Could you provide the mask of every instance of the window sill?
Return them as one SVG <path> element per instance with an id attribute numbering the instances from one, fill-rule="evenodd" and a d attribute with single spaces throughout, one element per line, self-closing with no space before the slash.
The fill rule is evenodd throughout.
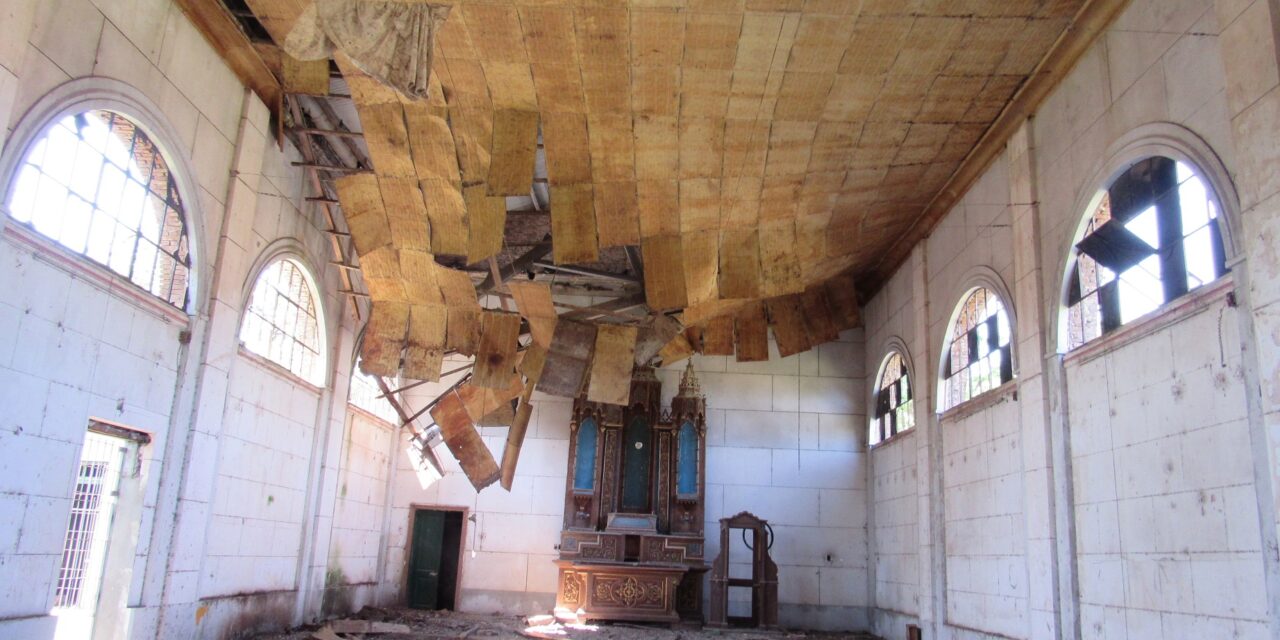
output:
<path id="1" fill-rule="evenodd" d="M 939 423 L 954 421 L 965 418 L 996 405 L 1010 400 L 1017 401 L 1018 379 L 1014 379 L 988 391 L 984 392 L 938 414 Z"/>
<path id="2" fill-rule="evenodd" d="M 868 449 L 872 451 L 897 442 L 904 439 L 908 436 L 912 435 L 916 432 L 916 428 L 914 426 L 910 428 L 899 432 L 889 437 L 874 444 L 869 445 Z"/>
<path id="3" fill-rule="evenodd" d="M 1230 273 L 1220 278 L 1180 297 L 1135 320 L 1069 351 L 1063 357 L 1064 364 L 1085 363 L 1160 330 L 1175 324 L 1205 309 L 1234 292 L 1234 280 Z"/>
<path id="4" fill-rule="evenodd" d="M 322 387 L 308 381 L 279 364 L 267 358 L 249 350 L 241 343 L 238 348 L 239 354 L 258 365 L 269 373 L 273 374 L 291 383 L 301 386 L 310 391 L 319 394 L 323 391 Z"/>
<path id="5" fill-rule="evenodd" d="M 4 237 L 19 247 L 31 251 L 35 258 L 65 272 L 73 278 L 81 278 L 115 297 L 123 298 L 140 309 L 160 317 L 163 321 L 177 324 L 184 327 L 190 323 L 190 316 L 182 310 L 170 305 L 109 268 L 92 261 L 86 256 L 76 253 L 15 220 L 6 219 L 2 227 Z"/>

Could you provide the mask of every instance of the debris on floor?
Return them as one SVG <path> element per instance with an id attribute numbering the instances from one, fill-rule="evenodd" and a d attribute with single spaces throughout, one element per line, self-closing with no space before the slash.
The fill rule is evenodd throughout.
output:
<path id="1" fill-rule="evenodd" d="M 692 628 L 606 622 L 591 624 L 563 624 L 550 615 L 518 616 L 491 615 L 409 609 L 366 607 L 352 617 L 302 627 L 287 632 L 257 635 L 257 640 L 463 640 L 531 638 L 550 640 L 790 640 L 810 639 L 831 640 L 877 640 L 872 635 L 852 632 L 840 633 L 788 630 L 728 629 Z"/>

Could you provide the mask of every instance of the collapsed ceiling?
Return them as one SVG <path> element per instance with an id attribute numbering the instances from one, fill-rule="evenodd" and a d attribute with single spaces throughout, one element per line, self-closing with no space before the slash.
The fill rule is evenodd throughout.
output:
<path id="1" fill-rule="evenodd" d="M 436 379 L 444 353 L 477 354 L 477 384 L 502 402 L 521 393 L 512 376 L 526 378 L 525 399 L 544 366 L 556 378 L 538 386 L 570 396 L 594 387 L 599 363 L 629 379 L 630 365 L 682 359 L 692 352 L 735 354 L 741 360 L 768 358 L 766 329 L 771 325 L 783 356 L 826 342 L 858 322 L 855 284 L 882 273 L 887 252 L 922 216 L 1075 19 L 1086 0 L 519 0 L 466 0 L 414 3 L 314 0 L 223 0 L 287 95 L 287 119 L 318 193 L 339 230 L 334 249 L 354 292 L 362 282 L 372 306 L 362 354 L 365 369 L 378 375 Z M 584 309 L 552 296 L 553 292 L 604 295 L 613 301 Z M 481 308 L 477 295 L 515 303 L 523 321 Z M 616 380 L 602 396 L 619 401 Z"/>

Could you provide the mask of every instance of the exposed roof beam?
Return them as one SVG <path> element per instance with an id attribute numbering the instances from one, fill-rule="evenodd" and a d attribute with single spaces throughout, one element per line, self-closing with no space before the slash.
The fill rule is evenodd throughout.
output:
<path id="1" fill-rule="evenodd" d="M 557 265 L 539 260 L 533 262 L 533 266 L 548 270 L 578 275 L 618 281 L 633 284 L 639 284 L 639 281 L 633 276 L 613 273 L 587 268 L 564 265 Z"/>
<path id="2" fill-rule="evenodd" d="M 489 274 L 477 289 L 482 293 L 491 291 L 499 284 L 508 280 L 517 273 L 528 270 L 534 262 L 541 259 L 551 252 L 550 235 L 543 238 L 547 242 L 535 246 L 513 260 L 510 264 L 499 269 L 499 278 L 495 279 L 493 273 Z"/>
<path id="3" fill-rule="evenodd" d="M 561 319 L 578 320 L 591 320 L 599 317 L 629 310 L 644 305 L 646 299 L 645 294 L 641 292 L 588 307 L 571 311 L 560 316 Z"/>

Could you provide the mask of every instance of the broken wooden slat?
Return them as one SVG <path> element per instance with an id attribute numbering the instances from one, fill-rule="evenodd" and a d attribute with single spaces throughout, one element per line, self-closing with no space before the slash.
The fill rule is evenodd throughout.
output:
<path id="1" fill-rule="evenodd" d="M 710 319 L 702 330 L 702 355 L 734 355 L 734 318 L 730 315 L 723 315 Z"/>
<path id="2" fill-rule="evenodd" d="M 648 366 L 653 358 L 657 356 L 662 348 L 672 339 L 683 330 L 681 324 L 673 318 L 665 315 L 654 316 L 651 325 L 641 327 L 638 335 L 635 356 L 635 366 Z"/>
<path id="3" fill-rule="evenodd" d="M 366 374 L 384 377 L 394 377 L 399 373 L 401 354 L 408 328 L 410 307 L 407 303 L 374 300 L 372 304 L 371 316 L 366 328 L 361 349 L 361 369 Z"/>
<path id="4" fill-rule="evenodd" d="M 803 307 L 805 324 L 808 330 L 811 345 L 817 345 L 839 339 L 839 330 L 836 326 L 826 299 L 825 288 L 819 285 L 806 289 L 801 296 Z"/>
<path id="5" fill-rule="evenodd" d="M 811 346 L 805 320 L 802 302 L 799 295 L 789 295 L 769 299 L 766 303 L 771 325 L 773 329 L 780 356 L 785 357 L 808 350 Z"/>
<path id="6" fill-rule="evenodd" d="M 694 349 L 684 334 L 680 333 L 675 336 L 660 350 L 659 355 L 662 366 L 666 366 L 686 359 L 694 353 Z"/>
<path id="7" fill-rule="evenodd" d="M 544 282 L 527 282 L 510 282 L 506 285 L 515 301 L 520 314 L 528 320 L 534 342 L 544 347 L 549 347 L 557 321 L 557 315 L 553 302 L 549 285 Z"/>
<path id="8" fill-rule="evenodd" d="M 509 492 L 512 486 L 517 464 L 533 409 L 530 399 L 534 389 L 534 381 L 530 380 L 525 386 L 519 400 L 519 406 L 510 427 L 504 449 L 501 467 L 501 486 Z"/>
<path id="9" fill-rule="evenodd" d="M 370 174 L 346 176 L 337 180 L 335 186 L 349 228 L 358 253 L 362 257 L 378 249 L 392 245 L 392 238 L 377 178 Z"/>
<path id="10" fill-rule="evenodd" d="M 464 188 L 463 195 L 467 211 L 467 225 L 469 229 L 466 258 L 468 264 L 472 264 L 495 255 L 501 251 L 506 221 L 506 207 L 505 198 L 486 195 L 484 186 L 477 185 Z"/>
<path id="11" fill-rule="evenodd" d="M 756 229 L 744 230 L 728 229 L 721 233 L 719 281 L 719 291 L 721 299 L 750 299 L 760 296 L 760 255 L 758 235 Z"/>
<path id="12" fill-rule="evenodd" d="M 455 390 L 450 390 L 440 397 L 436 404 L 430 411 L 432 417 L 440 428 L 442 437 L 473 486 L 478 491 L 496 481 L 499 476 L 499 469 L 491 453 L 476 430 L 463 401 Z"/>
<path id="13" fill-rule="evenodd" d="M 489 195 L 524 195 L 528 193 L 533 179 L 537 139 L 538 115 L 536 111 L 501 109 L 494 114 L 493 137 L 487 185 Z"/>
<path id="14" fill-rule="evenodd" d="M 764 303 L 760 301 L 754 301 L 741 308 L 735 315 L 735 333 L 736 361 L 741 362 L 768 361 L 769 357 L 767 329 L 767 320 Z"/>
<path id="15" fill-rule="evenodd" d="M 466 356 L 474 356 L 479 345 L 481 329 L 480 311 L 450 306 L 448 310 L 448 320 L 446 334 L 445 348 L 459 353 Z"/>
<path id="16" fill-rule="evenodd" d="M 644 268 L 645 293 L 648 305 L 655 310 L 660 311 L 681 308 L 687 306 L 687 294 L 685 286 L 683 252 L 681 235 L 665 235 L 646 238 L 642 241 L 642 249 Z"/>
<path id="17" fill-rule="evenodd" d="M 520 325 L 520 315 L 513 313 L 489 310 L 482 312 L 482 330 L 480 343 L 476 356 L 475 367 L 472 380 L 476 385 L 487 388 L 505 388 L 515 370 L 515 361 Z"/>
<path id="18" fill-rule="evenodd" d="M 597 327 L 594 355 L 587 395 L 589 401 L 618 405 L 626 405 L 629 401 L 630 384 L 632 375 L 637 337 L 637 328 L 629 326 L 602 324 Z"/>
<path id="19" fill-rule="evenodd" d="M 591 357 L 595 341 L 596 329 L 594 325 L 570 321 L 558 322 L 536 390 L 552 395 L 574 398 L 578 396 L 581 390 Z"/>
<path id="20" fill-rule="evenodd" d="M 834 323 L 840 331 L 855 328 L 860 325 L 860 308 L 857 301 L 856 290 L 856 282 L 852 274 L 846 273 L 830 278 L 825 284 L 825 288 Z"/>
<path id="21" fill-rule="evenodd" d="M 590 263 L 598 260 L 598 245 L 592 188 L 590 184 L 574 184 L 572 185 L 552 185 L 551 190 L 551 215 L 553 259 L 556 264 Z"/>
<path id="22" fill-rule="evenodd" d="M 684 261 L 684 275 L 688 307 L 718 299 L 717 275 L 719 266 L 719 232 L 714 230 L 682 234 L 682 250 Z"/>
<path id="23" fill-rule="evenodd" d="M 417 380 L 438 381 L 440 377 L 446 331 L 447 309 L 440 305 L 413 305 L 410 310 L 409 328 L 404 356 L 403 373 L 405 377 Z"/>
<path id="24" fill-rule="evenodd" d="M 522 377 L 513 373 L 508 379 L 506 384 L 500 389 L 479 387 L 473 378 L 457 386 L 457 393 L 463 402 L 471 421 L 479 425 L 489 416 L 505 407 L 510 416 L 510 401 L 519 396 L 523 389 Z M 504 425 L 511 423 L 507 421 Z"/>
<path id="25" fill-rule="evenodd" d="M 547 353 L 547 348 L 535 343 L 526 350 L 518 368 L 521 374 L 523 374 L 530 382 L 535 383 L 540 379 L 542 371 L 545 365 Z"/>

